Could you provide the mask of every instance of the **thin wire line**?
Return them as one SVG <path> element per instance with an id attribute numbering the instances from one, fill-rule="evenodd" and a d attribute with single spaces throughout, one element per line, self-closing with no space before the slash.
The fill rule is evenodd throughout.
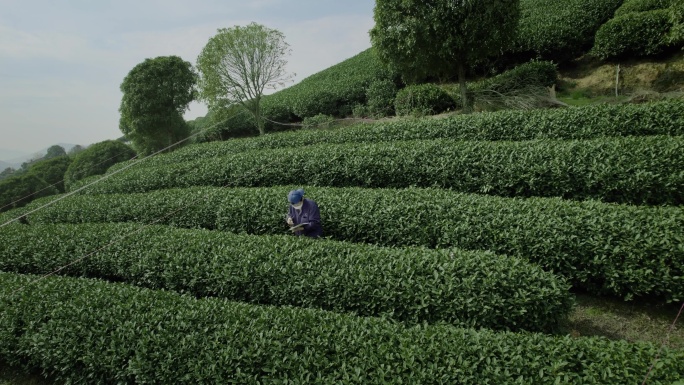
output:
<path id="1" fill-rule="evenodd" d="M 28 282 L 12 292 L 9 296 L 13 296 L 22 291 L 27 287 L 54 275 L 63 270 L 80 262 L 102 250 L 119 242 L 126 238 L 143 230 L 193 205 L 201 199 L 207 199 L 211 193 L 208 193 L 193 200 L 189 203 L 158 218 L 149 223 L 142 225 L 137 229 L 125 234 L 119 238 L 110 242 L 99 248 L 85 255 L 57 268 L 50 272 L 42 275 L 36 279 Z M 261 171 L 265 167 L 275 162 L 275 160 L 254 169 L 253 169 L 251 173 L 246 173 L 241 176 L 243 178 L 255 172 Z M 221 186 L 222 189 L 232 184 L 230 181 Z"/>
<path id="2" fill-rule="evenodd" d="M 1 228 L 9 224 L 27 216 L 35 212 L 52 205 L 58 202 L 75 194 L 84 189 L 102 181 L 123 171 L 141 162 L 166 150 L 189 139 L 194 136 L 190 136 L 184 139 L 154 153 L 138 160 L 112 173 L 103 175 L 102 177 L 75 190 L 68 193 L 64 194 L 57 198 L 37 208 L 25 213 L 20 216 L 10 220 L 0 225 L 0 229 Z"/>
<path id="3" fill-rule="evenodd" d="M 5 208 L 11 206 L 28 198 L 61 183 L 65 182 L 65 178 L 59 181 L 43 188 L 0 207 L 0 213 Z M 265 120 L 278 125 L 284 126 L 303 127 L 303 124 L 295 123 L 286 123 L 274 121 L 265 117 L 261 117 Z M 370 119 L 360 118 L 361 119 L 353 118 L 346 118 L 342 119 L 335 119 L 333 122 L 350 120 L 366 122 Z M 226 122 L 223 121 L 201 131 L 190 137 L 196 136 L 208 130 Z M 124 153 L 121 153 L 100 162 L 94 166 L 97 166 L 117 157 Z M 240 112 L 228 118 L 231 119 L 240 115 Z M 135 159 L 139 156 L 137 155 L 128 160 L 130 161 Z M 9 222 L 20 219 L 26 215 L 24 215 Z M 174 144 L 166 148 L 168 149 L 176 144 Z M 372 123 L 378 120 L 370 120 Z M 177 144 L 182 143 L 182 141 L 175 143 Z M 7 224 L 5 222 L 1 227 Z M 321 123 L 316 126 L 322 125 Z M 245 111 L 241 111 L 243 114 Z"/>
<path id="4" fill-rule="evenodd" d="M 132 163 L 121 168 L 109 174 L 106 174 L 96 180 L 68 193 L 62 195 L 58 198 L 51 201 L 35 209 L 25 213 L 2 224 L 0 224 L 0 228 L 1 228 L 11 223 L 19 220 L 35 212 L 52 205 L 62 200 L 71 196 L 84 189 L 102 181 L 127 169 L 141 162 L 167 150 L 181 143 L 197 136 L 226 122 L 236 116 L 235 115 L 226 120 L 218 123 L 217 123 L 183 139 L 143 158 L 138 159 Z"/>
<path id="5" fill-rule="evenodd" d="M 27 283 L 11 293 L 10 296 L 13 296 L 25 289 L 25 288 L 49 277 L 54 275 L 63 270 L 78 263 L 95 254 L 117 243 L 130 236 L 135 234 L 164 219 L 196 203 L 200 199 L 207 196 L 203 196 L 194 200 L 189 204 L 167 214 L 149 223 L 142 226 L 135 230 L 125 234 L 122 236 L 89 253 L 66 264 Z"/>
<path id="6" fill-rule="evenodd" d="M 57 185 L 66 181 L 66 178 L 59 181 L 32 193 L 25 196 L 5 205 L 0 208 L 0 213 L 5 208 L 9 206 L 13 205 L 41 192 Z M 100 162 L 92 166 L 91 169 L 119 156 L 123 154 L 123 152 Z M 128 160 L 131 160 L 137 158 L 138 154 L 132 158 Z"/>
<path id="7" fill-rule="evenodd" d="M 359 121 L 363 123 L 367 122 L 371 122 L 371 123 L 379 121 L 377 119 L 359 118 L 342 118 L 338 119 L 334 119 L 329 122 L 350 121 Z M 301 123 L 286 123 L 274 121 L 264 117 L 262 117 L 263 119 L 272 123 L 277 124 L 283 126 L 289 126 L 302 127 L 305 125 Z M 315 125 L 317 126 L 324 125 L 322 124 L 327 124 L 328 122 L 324 123 L 322 123 Z"/>
<path id="8" fill-rule="evenodd" d="M 28 282 L 11 293 L 11 297 L 22 291 L 27 287 L 56 274 L 61 271 L 82 261 L 100 251 L 132 235 L 137 233 L 150 226 L 193 205 L 202 198 L 208 198 L 210 193 L 202 195 L 190 203 L 163 216 L 158 218 L 151 222 L 143 225 L 137 229 L 124 235 L 121 237 L 108 243 L 103 246 L 52 271 L 42 275 L 36 279 Z M 277 161 L 277 158 L 270 162 L 262 165 L 254 169 L 249 173 L 242 174 L 238 180 L 261 170 Z M 141 159 L 109 175 L 115 174 L 165 150 L 163 149 L 147 157 Z M 23 215 L 17 219 L 21 218 L 29 214 L 45 207 L 57 201 L 55 200 L 46 205 L 42 206 L 37 209 Z M 92 183 L 82 187 L 74 192 L 74 193 L 104 179 L 100 178 Z M 221 188 L 227 187 L 236 180 L 226 182 Z M 0 226 L 1 227 L 16 220 L 16 218 Z M 205 129 L 195 135 L 205 131 Z"/>
<path id="9" fill-rule="evenodd" d="M 27 287 L 56 274 L 65 269 L 76 264 L 102 250 L 166 218 L 192 205 L 202 198 L 208 198 L 209 192 L 202 197 L 197 198 L 190 203 L 163 216 L 130 232 L 115 240 L 108 243 L 101 247 L 54 270 L 35 279 L 20 287 L 11 294 L 13 296 L 23 290 Z M 94 184 L 125 170 L 170 148 L 221 124 L 239 115 L 236 114 L 226 120 L 206 128 L 188 137 L 150 155 L 136 161 L 122 168 L 104 176 L 74 191 L 20 216 L 1 225 L 0 228 L 26 216 L 32 213 L 47 207 L 80 191 Z M 265 167 L 278 161 L 274 159 L 273 161 L 252 170 L 252 172 L 260 171 Z M 225 182 L 222 188 L 227 187 L 236 180 Z M 245 177 L 251 173 L 244 173 L 240 179 Z M 319 141 L 324 141 L 322 137 Z"/>

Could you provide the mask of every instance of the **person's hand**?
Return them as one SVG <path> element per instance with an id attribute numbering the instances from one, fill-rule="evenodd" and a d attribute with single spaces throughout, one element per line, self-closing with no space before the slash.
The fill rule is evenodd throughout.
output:
<path id="1" fill-rule="evenodd" d="M 288 216 L 286 220 L 286 221 L 289 226 L 293 226 L 294 224 L 294 223 L 291 217 Z"/>

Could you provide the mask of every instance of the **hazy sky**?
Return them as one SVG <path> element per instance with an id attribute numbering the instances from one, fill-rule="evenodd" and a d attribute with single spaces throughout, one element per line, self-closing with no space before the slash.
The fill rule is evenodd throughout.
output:
<path id="1" fill-rule="evenodd" d="M 370 46 L 368 31 L 373 25 L 373 0 L 58 0 L 0 0 L 0 148 L 30 153 L 57 143 L 89 144 L 122 136 L 118 126 L 121 82 L 130 70 L 145 59 L 160 56 L 177 55 L 194 65 L 201 50 L 218 29 L 255 22 L 282 31 L 293 52 L 288 59 L 288 71 L 296 73 L 295 82 L 359 53 Z M 194 102 L 185 117 L 189 119 L 206 115 L 206 105 Z"/>

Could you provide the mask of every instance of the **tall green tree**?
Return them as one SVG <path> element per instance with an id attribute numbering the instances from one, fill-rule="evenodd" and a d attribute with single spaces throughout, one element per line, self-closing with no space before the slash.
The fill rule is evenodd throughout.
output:
<path id="1" fill-rule="evenodd" d="M 32 173 L 13 176 L 0 181 L 0 212 L 7 211 L 15 208 L 22 207 L 34 200 L 45 196 L 54 195 L 59 193 L 58 189 Z"/>
<path id="2" fill-rule="evenodd" d="M 109 167 L 119 162 L 130 160 L 136 156 L 136 152 L 129 146 L 119 141 L 113 140 L 108 140 L 91 145 L 77 154 L 73 159 L 73 161 L 65 172 L 64 177 L 64 183 L 68 191 L 75 182 L 90 176 L 104 174 Z"/>
<path id="3" fill-rule="evenodd" d="M 7 167 L 1 172 L 0 173 L 0 180 L 4 179 L 13 175 L 16 170 L 15 169 L 11 167 Z"/>
<path id="4" fill-rule="evenodd" d="M 199 89 L 201 99 L 207 102 L 210 111 L 225 110 L 231 105 L 238 104 L 242 106 L 252 115 L 260 134 L 264 134 L 264 122 L 261 110 L 261 100 L 267 88 L 275 89 L 285 84 L 291 77 L 285 70 L 287 62 L 284 58 L 291 52 L 282 32 L 254 23 L 244 26 L 237 26 L 227 29 L 219 29 L 216 35 L 210 39 L 198 57 L 197 65 L 200 75 Z"/>
<path id="5" fill-rule="evenodd" d="M 83 146 L 77 144 L 68 151 L 67 155 L 72 156 L 74 156 L 81 152 L 85 149 Z"/>
<path id="6" fill-rule="evenodd" d="M 62 146 L 58 145 L 53 145 L 47 149 L 47 152 L 43 159 L 46 160 L 66 155 L 67 154 L 65 150 Z"/>
<path id="7" fill-rule="evenodd" d="M 152 59 L 147 59 L 133 68 L 124 79 L 120 87 L 123 95 L 119 110 L 121 114 L 119 127 L 124 134 L 140 154 L 149 154 L 169 146 L 188 137 L 191 130 L 183 118 L 183 113 L 187 110 L 189 103 L 196 98 L 197 75 L 191 64 L 177 56 L 165 56 Z"/>
<path id="8" fill-rule="evenodd" d="M 371 42 L 381 60 L 403 76 L 404 82 L 411 83 L 429 77 L 443 78 L 458 74 L 461 97 L 464 107 L 468 108 L 466 84 L 466 70 L 469 65 L 498 54 L 513 39 L 519 16 L 519 0 L 376 0 L 374 11 L 375 26 L 370 30 Z"/>
<path id="9" fill-rule="evenodd" d="M 64 181 L 65 173 L 72 161 L 72 159 L 65 155 L 47 159 L 47 155 L 44 159 L 33 164 L 30 168 L 28 172 L 29 175 L 33 175 L 49 184 L 57 189 L 59 193 L 65 192 Z"/>

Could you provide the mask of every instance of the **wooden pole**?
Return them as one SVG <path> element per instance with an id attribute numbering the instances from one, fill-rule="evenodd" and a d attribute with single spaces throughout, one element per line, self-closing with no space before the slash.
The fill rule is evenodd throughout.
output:
<path id="1" fill-rule="evenodd" d="M 620 64 L 618 64 L 617 67 L 616 72 L 615 91 L 615 96 L 616 98 L 620 95 L 618 93 L 619 85 L 619 80 L 620 68 Z"/>

